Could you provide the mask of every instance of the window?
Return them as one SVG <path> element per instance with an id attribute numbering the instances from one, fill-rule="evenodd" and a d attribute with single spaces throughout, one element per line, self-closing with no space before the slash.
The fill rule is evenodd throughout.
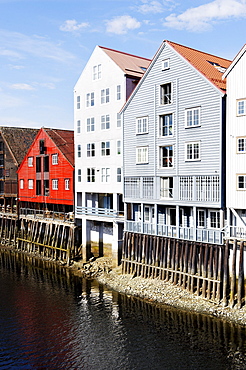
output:
<path id="1" fill-rule="evenodd" d="M 246 153 L 246 137 L 244 138 L 238 138 L 237 141 L 237 152 L 240 153 Z"/>
<path id="2" fill-rule="evenodd" d="M 41 186 L 41 180 L 36 180 L 36 195 L 42 195 Z"/>
<path id="3" fill-rule="evenodd" d="M 148 132 L 148 117 L 140 117 L 136 119 L 136 133 L 139 134 L 143 134 Z"/>
<path id="4" fill-rule="evenodd" d="M 81 133 L 81 122 L 79 119 L 77 122 L 77 133 Z"/>
<path id="5" fill-rule="evenodd" d="M 200 107 L 196 107 L 196 108 L 187 109 L 185 112 L 185 123 L 186 127 L 190 127 L 199 126 L 200 124 Z"/>
<path id="6" fill-rule="evenodd" d="M 96 80 L 101 78 L 101 64 L 94 66 L 93 67 L 93 80 Z"/>
<path id="7" fill-rule="evenodd" d="M 110 127 L 110 116 L 108 115 L 105 115 L 101 116 L 101 128 L 102 130 L 109 129 Z"/>
<path id="8" fill-rule="evenodd" d="M 78 169 L 78 182 L 81 182 L 81 169 Z"/>
<path id="9" fill-rule="evenodd" d="M 24 189 L 24 179 L 20 179 L 20 189 Z"/>
<path id="10" fill-rule="evenodd" d="M 148 147 L 146 146 L 144 147 L 137 147 L 136 150 L 136 164 L 143 164 L 148 163 Z"/>
<path id="11" fill-rule="evenodd" d="M 237 184 L 238 190 L 246 190 L 246 175 L 237 175 Z"/>
<path id="12" fill-rule="evenodd" d="M 173 166 L 173 146 L 163 146 L 165 147 L 160 147 L 160 167 L 163 168 L 172 168 Z"/>
<path id="13" fill-rule="evenodd" d="M 49 172 L 49 156 L 44 156 L 43 159 L 43 164 L 44 172 Z"/>
<path id="14" fill-rule="evenodd" d="M 108 141 L 106 142 L 101 142 L 101 155 L 104 156 L 109 156 L 110 154 L 110 142 Z"/>
<path id="15" fill-rule="evenodd" d="M 186 143 L 186 159 L 187 161 L 191 161 L 200 160 L 200 142 L 193 142 L 191 143 Z"/>
<path id="16" fill-rule="evenodd" d="M 33 167 L 33 161 L 34 157 L 28 157 L 28 167 Z"/>
<path id="17" fill-rule="evenodd" d="M 106 183 L 110 181 L 110 168 L 102 168 L 101 171 L 101 182 Z"/>
<path id="18" fill-rule="evenodd" d="M 36 173 L 42 172 L 41 171 L 41 157 L 36 157 Z"/>
<path id="19" fill-rule="evenodd" d="M 121 98 L 121 85 L 117 85 L 117 100 L 120 100 Z"/>
<path id="20" fill-rule="evenodd" d="M 171 83 L 166 83 L 168 84 L 161 85 L 160 88 L 160 104 L 163 105 L 171 104 L 172 102 L 172 96 L 171 87 Z"/>
<path id="21" fill-rule="evenodd" d="M 94 106 L 94 92 L 90 93 L 87 93 L 86 96 L 86 107 Z"/>
<path id="22" fill-rule="evenodd" d="M 170 68 L 170 59 L 166 59 L 162 61 L 162 70 L 166 70 Z"/>
<path id="23" fill-rule="evenodd" d="M 95 182 L 95 168 L 87 168 L 87 182 Z"/>
<path id="24" fill-rule="evenodd" d="M 237 114 L 238 116 L 245 115 L 246 113 L 246 97 L 245 99 L 241 99 L 237 101 Z"/>
<path id="25" fill-rule="evenodd" d="M 54 154 L 52 154 L 52 165 L 58 165 L 58 154 L 56 153 Z"/>
<path id="26" fill-rule="evenodd" d="M 160 194 L 161 198 L 173 198 L 173 177 L 161 177 L 160 180 Z"/>
<path id="27" fill-rule="evenodd" d="M 66 179 L 64 180 L 65 184 L 65 190 L 70 190 L 70 179 Z"/>
<path id="28" fill-rule="evenodd" d="M 80 109 L 80 96 L 77 96 L 77 109 Z"/>
<path id="29" fill-rule="evenodd" d="M 160 136 L 171 136 L 173 132 L 173 121 L 172 114 L 168 114 L 160 116 Z"/>
<path id="30" fill-rule="evenodd" d="M 77 156 L 80 157 L 81 157 L 81 147 L 80 143 L 77 147 Z"/>
<path id="31" fill-rule="evenodd" d="M 58 190 L 58 179 L 52 179 L 52 190 Z"/>
<path id="32" fill-rule="evenodd" d="M 214 228 L 219 229 L 220 227 L 220 211 L 211 211 L 209 212 L 210 224 L 210 228 Z"/>
<path id="33" fill-rule="evenodd" d="M 49 180 L 44 180 L 44 196 L 49 196 Z"/>
<path id="34" fill-rule="evenodd" d="M 121 127 L 121 116 L 118 112 L 117 115 L 117 127 Z"/>
<path id="35" fill-rule="evenodd" d="M 205 219 L 206 221 L 205 215 L 205 211 L 203 210 L 198 210 L 197 213 L 197 226 L 200 228 L 204 228 L 205 226 Z"/>
<path id="36" fill-rule="evenodd" d="M 121 142 L 119 139 L 117 142 L 117 154 L 120 155 L 121 153 Z"/>
<path id="37" fill-rule="evenodd" d="M 87 118 L 87 132 L 90 132 L 95 131 L 95 124 L 94 117 L 90 118 Z"/>
<path id="38" fill-rule="evenodd" d="M 87 157 L 94 157 L 95 155 L 95 143 L 88 143 L 87 146 Z"/>
<path id="39" fill-rule="evenodd" d="M 121 182 L 121 168 L 117 168 L 117 182 Z"/>
<path id="40" fill-rule="evenodd" d="M 45 143 L 43 139 L 42 138 L 39 142 L 39 146 L 40 154 L 44 154 L 46 150 L 45 145 Z"/>
<path id="41" fill-rule="evenodd" d="M 101 90 L 101 104 L 104 104 L 109 102 L 109 88 Z"/>

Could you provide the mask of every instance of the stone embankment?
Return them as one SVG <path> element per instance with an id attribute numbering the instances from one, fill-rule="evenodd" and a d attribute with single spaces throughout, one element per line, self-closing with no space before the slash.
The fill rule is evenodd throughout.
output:
<path id="1" fill-rule="evenodd" d="M 110 258 L 99 258 L 82 265 L 74 263 L 73 269 L 83 276 L 88 278 L 92 278 L 97 280 L 111 289 L 124 294 L 140 298 L 153 303 L 171 306 L 183 310 L 196 313 L 204 314 L 226 320 L 239 325 L 246 326 L 246 308 L 244 305 L 241 309 L 226 307 L 222 307 L 222 305 L 211 302 L 195 295 L 176 285 L 156 279 L 146 279 L 128 274 L 121 274 L 121 266 L 112 270 Z"/>

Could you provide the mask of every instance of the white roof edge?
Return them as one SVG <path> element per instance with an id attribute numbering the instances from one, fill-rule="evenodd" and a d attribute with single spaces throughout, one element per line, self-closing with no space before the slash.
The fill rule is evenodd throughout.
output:
<path id="1" fill-rule="evenodd" d="M 239 52 L 233 60 L 229 67 L 227 69 L 224 73 L 222 77 L 222 79 L 225 79 L 227 76 L 231 71 L 236 64 L 246 51 L 246 43 L 241 49 Z"/>

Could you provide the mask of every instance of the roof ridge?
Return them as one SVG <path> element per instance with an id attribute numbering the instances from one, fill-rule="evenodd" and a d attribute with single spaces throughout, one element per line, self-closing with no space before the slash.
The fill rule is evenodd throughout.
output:
<path id="1" fill-rule="evenodd" d="M 98 45 L 100 48 L 115 52 L 130 56 L 138 58 L 148 60 L 146 61 L 150 61 L 153 59 L 143 57 L 136 55 L 128 53 L 114 49 L 109 48 Z"/>
<path id="2" fill-rule="evenodd" d="M 177 43 L 169 40 L 164 40 L 164 42 L 166 42 L 172 45 L 172 44 L 180 46 L 185 48 L 188 49 L 204 54 L 209 55 L 213 57 L 214 57 L 228 61 L 232 61 L 229 59 L 218 56 L 214 54 L 208 53 L 204 51 L 203 51 L 193 48 Z"/>

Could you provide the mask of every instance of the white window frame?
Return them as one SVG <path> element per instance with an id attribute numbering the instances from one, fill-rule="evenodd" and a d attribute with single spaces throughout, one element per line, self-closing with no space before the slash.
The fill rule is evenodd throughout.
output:
<path id="1" fill-rule="evenodd" d="M 87 168 L 87 182 L 95 182 L 95 168 Z"/>
<path id="2" fill-rule="evenodd" d="M 101 156 L 110 156 L 110 141 L 104 141 L 102 142 L 101 143 Z"/>
<path id="3" fill-rule="evenodd" d="M 88 119 L 87 117 L 87 121 L 86 130 L 88 132 L 94 132 L 95 130 L 95 118 L 93 117 L 89 117 Z"/>
<path id="4" fill-rule="evenodd" d="M 110 97 L 110 93 L 109 88 L 104 88 L 106 89 L 102 89 L 101 92 L 101 104 L 104 104 L 109 103 Z"/>
<path id="5" fill-rule="evenodd" d="M 246 152 L 246 137 L 238 137 L 237 140 L 237 153 L 240 154 L 245 154 Z M 241 147 L 242 150 L 240 150 L 240 147 Z M 240 145 L 240 141 L 241 141 L 241 145 Z"/>
<path id="6" fill-rule="evenodd" d="M 58 190 L 58 179 L 52 179 L 52 190 Z"/>
<path id="7" fill-rule="evenodd" d="M 70 179 L 69 178 L 65 178 L 64 181 L 64 186 L 65 190 L 70 190 Z"/>
<path id="8" fill-rule="evenodd" d="M 24 189 L 24 179 L 20 179 L 20 188 L 21 190 Z"/>
<path id="9" fill-rule="evenodd" d="M 80 158 L 81 158 L 81 144 L 78 144 L 77 147 L 77 157 Z"/>
<path id="10" fill-rule="evenodd" d="M 93 66 L 93 80 L 96 80 L 101 79 L 101 64 L 100 64 Z"/>
<path id="11" fill-rule="evenodd" d="M 239 174 L 235 175 L 237 176 L 237 190 L 240 191 L 246 191 L 246 174 Z M 240 182 L 243 186 L 241 187 L 239 186 Z"/>
<path id="12" fill-rule="evenodd" d="M 173 177 L 160 177 L 160 198 L 163 199 L 173 199 Z"/>
<path id="13" fill-rule="evenodd" d="M 54 153 L 56 154 L 52 154 L 52 165 L 58 165 L 58 153 Z"/>
<path id="14" fill-rule="evenodd" d="M 142 117 L 137 117 L 136 120 L 136 132 L 137 136 L 139 134 L 144 134 L 148 133 L 148 116 L 144 116 Z"/>
<path id="15" fill-rule="evenodd" d="M 108 114 L 109 115 L 105 115 L 101 116 L 101 130 L 105 130 L 110 129 L 110 115 Z"/>
<path id="16" fill-rule="evenodd" d="M 121 128 L 121 114 L 119 113 L 117 113 L 117 128 Z"/>
<path id="17" fill-rule="evenodd" d="M 159 125 L 160 131 L 159 129 L 160 137 L 174 136 L 173 135 L 173 113 L 168 113 L 159 116 Z M 168 124 L 166 125 L 162 124 L 165 123 L 165 118 L 168 117 Z M 164 133 L 166 127 L 167 132 L 166 136 Z M 170 119 L 171 116 L 171 121 Z"/>
<path id="18" fill-rule="evenodd" d="M 209 228 L 212 229 L 220 229 L 221 222 L 220 211 L 218 210 L 209 210 Z M 216 219 L 215 218 L 215 223 L 216 224 L 212 223 L 212 218 L 211 218 L 213 213 L 215 213 Z"/>
<path id="19" fill-rule="evenodd" d="M 186 128 L 197 127 L 201 126 L 201 107 L 192 107 L 194 108 L 189 108 L 185 109 L 185 126 Z M 198 116 L 198 120 L 197 118 Z"/>
<path id="20" fill-rule="evenodd" d="M 191 162 L 196 161 L 200 161 L 201 155 L 201 148 L 200 141 L 196 141 L 192 142 L 189 142 L 185 143 L 185 161 Z M 191 146 L 191 158 L 189 157 L 188 152 L 188 151 Z M 198 157 L 197 154 L 197 150 L 196 146 L 198 145 Z M 190 154 L 190 151 L 189 152 Z"/>
<path id="21" fill-rule="evenodd" d="M 95 143 L 87 143 L 87 157 L 94 157 L 95 155 Z"/>
<path id="22" fill-rule="evenodd" d="M 197 212 L 197 227 L 200 228 L 206 228 L 206 214 L 205 210 L 201 209 L 198 209 Z"/>
<path id="23" fill-rule="evenodd" d="M 34 158 L 35 157 L 32 156 L 28 157 L 28 167 L 33 167 Z"/>
<path id="24" fill-rule="evenodd" d="M 80 96 L 77 96 L 77 100 L 76 98 L 77 104 L 77 109 L 80 109 Z"/>
<path id="25" fill-rule="evenodd" d="M 162 71 L 170 69 L 170 58 L 169 58 L 162 60 L 162 65 L 161 63 L 162 67 Z"/>
<path id="26" fill-rule="evenodd" d="M 77 134 L 80 134 L 81 132 L 81 121 L 79 120 L 77 120 Z"/>
<path id="27" fill-rule="evenodd" d="M 172 104 L 173 96 L 173 86 L 171 82 L 166 82 L 168 83 L 161 84 L 160 87 L 160 105 L 168 105 Z M 164 87 L 170 85 L 170 92 L 164 94 Z M 164 98 L 165 96 L 165 100 Z"/>
<path id="28" fill-rule="evenodd" d="M 147 146 L 142 146 L 140 147 L 136 147 L 136 164 L 147 164 L 148 162 L 148 151 L 149 147 Z"/>
<path id="29" fill-rule="evenodd" d="M 101 182 L 104 183 L 109 183 L 110 181 L 110 168 L 101 168 Z"/>
<path id="30" fill-rule="evenodd" d="M 117 167 L 117 182 L 121 182 L 122 180 L 122 170 L 120 166 L 118 169 Z"/>
<path id="31" fill-rule="evenodd" d="M 81 182 L 82 180 L 82 173 L 81 169 L 78 169 L 77 176 L 78 174 L 78 182 Z"/>
<path id="32" fill-rule="evenodd" d="M 172 168 L 174 167 L 174 146 L 172 145 L 163 145 L 165 146 L 160 146 L 159 151 L 160 159 L 159 164 L 160 162 L 160 167 L 161 169 Z M 163 154 L 164 148 L 166 149 L 167 153 L 167 154 L 165 157 Z M 168 165 L 164 165 L 164 159 L 166 159 L 165 163 Z M 172 155 L 169 154 L 171 153 Z"/>
<path id="33" fill-rule="evenodd" d="M 121 85 L 117 85 L 116 88 L 116 99 L 117 101 L 121 100 Z"/>
<path id="34" fill-rule="evenodd" d="M 243 99 L 239 99 L 237 100 L 236 109 L 237 116 L 242 116 L 246 115 L 246 98 L 241 98 Z M 242 110 L 241 112 L 240 105 L 242 105 Z M 242 103 L 244 104 L 241 104 Z"/>
<path id="35" fill-rule="evenodd" d="M 116 144 L 117 150 L 116 148 L 117 155 L 121 155 L 122 154 L 121 149 L 121 140 L 117 140 Z"/>
<path id="36" fill-rule="evenodd" d="M 93 107 L 95 104 L 95 93 L 93 92 L 89 93 L 87 93 L 86 96 L 86 107 Z"/>
<path id="37" fill-rule="evenodd" d="M 28 179 L 28 189 L 34 189 L 34 180 L 32 179 Z"/>

